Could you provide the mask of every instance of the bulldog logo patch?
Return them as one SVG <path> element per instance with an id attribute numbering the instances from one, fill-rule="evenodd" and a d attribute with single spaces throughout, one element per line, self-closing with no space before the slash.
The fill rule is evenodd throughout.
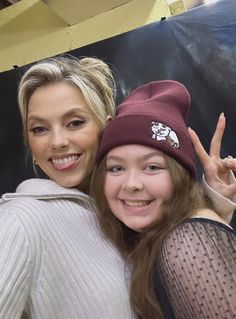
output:
<path id="1" fill-rule="evenodd" d="M 151 126 L 152 134 L 152 138 L 158 141 L 160 141 L 165 140 L 169 142 L 171 146 L 172 146 L 175 148 L 179 148 L 179 140 L 176 133 L 169 127 L 162 123 L 158 122 L 152 122 L 152 128 Z"/>

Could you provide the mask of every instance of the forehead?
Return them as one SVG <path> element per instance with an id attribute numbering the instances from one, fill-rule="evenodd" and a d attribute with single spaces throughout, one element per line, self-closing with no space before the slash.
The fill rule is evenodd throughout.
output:
<path id="1" fill-rule="evenodd" d="M 138 157 L 143 158 L 151 156 L 159 156 L 164 157 L 163 152 L 160 151 L 154 148 L 148 146 L 137 144 L 130 144 L 128 145 L 124 145 L 116 147 L 109 151 L 107 155 L 107 158 L 114 156 L 128 158 L 127 154 L 129 154 L 129 157 Z"/>
<path id="2" fill-rule="evenodd" d="M 70 111 L 72 109 L 78 109 L 79 112 L 83 112 L 91 115 L 93 113 L 90 108 L 85 101 L 80 90 L 71 84 L 63 82 L 58 82 L 60 83 L 55 83 L 42 86 L 36 89 L 32 95 L 29 100 L 28 109 L 28 115 L 37 114 L 37 115 L 44 114 L 50 114 L 50 112 L 62 113 Z"/>

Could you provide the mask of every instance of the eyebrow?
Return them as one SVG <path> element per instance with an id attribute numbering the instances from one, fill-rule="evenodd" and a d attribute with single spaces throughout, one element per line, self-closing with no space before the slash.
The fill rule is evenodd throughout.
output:
<path id="1" fill-rule="evenodd" d="M 90 113 L 86 110 L 84 110 L 78 107 L 71 109 L 67 112 L 63 114 L 63 118 L 66 118 L 70 116 L 76 115 L 80 115 L 81 113 L 81 115 L 85 114 L 83 115 Z M 47 120 L 37 115 L 32 114 L 34 115 L 29 115 L 28 119 L 26 120 L 29 121 L 43 121 Z"/>
<path id="2" fill-rule="evenodd" d="M 155 156 L 162 157 L 163 157 L 163 153 L 160 151 L 156 150 L 154 151 L 149 153 L 143 156 L 144 159 L 146 160 L 150 158 Z"/>
<path id="3" fill-rule="evenodd" d="M 146 160 L 147 160 L 155 156 L 159 156 L 157 157 L 163 156 L 162 152 L 160 151 L 156 151 L 156 150 L 154 151 L 149 153 L 142 156 L 141 155 L 141 159 Z M 123 161 L 124 159 L 124 158 L 118 155 L 107 155 L 107 160 L 112 160 Z"/>
<path id="4" fill-rule="evenodd" d="M 71 109 L 63 115 L 65 116 L 63 117 L 67 117 L 71 115 L 78 114 L 86 114 L 90 113 L 90 110 L 88 109 L 84 110 L 78 107 Z"/>

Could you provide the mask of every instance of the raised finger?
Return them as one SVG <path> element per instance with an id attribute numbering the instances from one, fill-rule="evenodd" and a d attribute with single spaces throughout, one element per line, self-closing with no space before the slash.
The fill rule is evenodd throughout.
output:
<path id="1" fill-rule="evenodd" d="M 198 136 L 194 130 L 189 127 L 188 130 L 189 134 L 191 139 L 196 153 L 203 167 L 204 167 L 208 164 L 209 160 L 209 156 L 207 152 L 205 150 Z"/>
<path id="2" fill-rule="evenodd" d="M 218 120 L 216 127 L 216 129 L 212 138 L 210 145 L 209 155 L 215 157 L 220 158 L 220 153 L 222 138 L 224 133 L 225 127 L 225 118 L 224 113 L 221 113 Z"/>

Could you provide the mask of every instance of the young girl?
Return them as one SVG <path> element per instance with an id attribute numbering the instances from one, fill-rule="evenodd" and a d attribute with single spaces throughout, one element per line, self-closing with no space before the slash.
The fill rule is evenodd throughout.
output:
<path id="1" fill-rule="evenodd" d="M 203 193 L 196 180 L 196 170 L 192 145 L 186 124 L 186 120 L 190 105 L 190 98 L 185 86 L 175 81 L 158 81 L 144 85 L 133 91 L 123 103 L 118 107 L 117 116 L 105 129 L 97 155 L 97 162 L 92 181 L 92 194 L 97 205 L 97 214 L 103 231 L 116 245 L 127 260 L 132 265 L 131 302 L 140 319 L 175 318 L 194 318 L 198 319 L 209 318 L 234 318 L 236 313 L 235 297 L 236 293 L 236 232 L 214 210 L 211 202 Z"/>

